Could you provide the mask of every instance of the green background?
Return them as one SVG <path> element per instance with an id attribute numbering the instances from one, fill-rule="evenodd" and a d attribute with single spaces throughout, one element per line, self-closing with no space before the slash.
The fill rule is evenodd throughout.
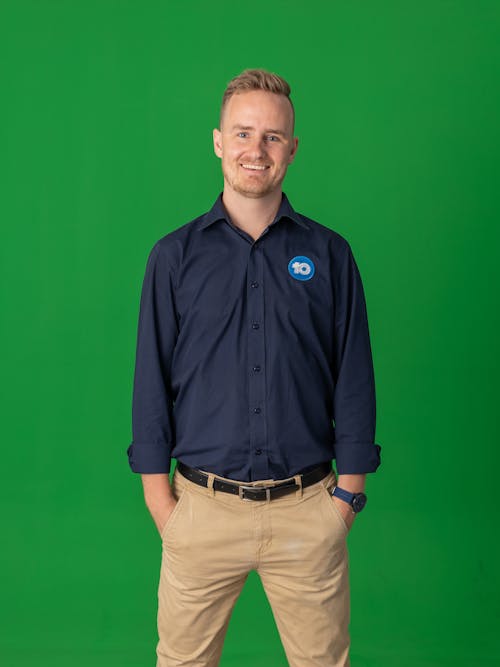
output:
<path id="1" fill-rule="evenodd" d="M 0 662 L 7 667 L 142 666 L 155 665 L 157 584 L 162 546 L 143 501 L 140 477 L 130 472 L 125 452 L 131 440 L 131 398 L 139 299 L 147 254 L 157 239 L 209 209 L 222 187 L 220 163 L 213 153 L 211 136 L 225 84 L 246 67 L 266 67 L 290 80 L 300 149 L 283 185 L 294 208 L 343 234 L 351 244 L 365 284 L 377 384 L 377 440 L 382 446 L 382 466 L 367 479 L 368 506 L 349 535 L 352 597 L 352 667 L 476 666 L 499 665 L 499 561 L 497 484 L 499 377 L 498 333 L 499 191 L 499 2 L 292 2 L 110 1 L 2 1 L 0 5 L 0 104 L 2 421 Z M 287 663 L 259 579 L 252 573 L 232 616 L 221 666 L 278 667 Z"/>

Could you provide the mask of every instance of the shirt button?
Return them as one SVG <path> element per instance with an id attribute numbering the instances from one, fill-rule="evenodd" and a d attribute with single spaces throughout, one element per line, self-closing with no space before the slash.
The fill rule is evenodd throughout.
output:
<path id="1" fill-rule="evenodd" d="M 255 450 L 255 454 L 257 455 L 261 455 L 262 453 L 262 449 L 258 448 Z"/>
<path id="2" fill-rule="evenodd" d="M 258 286 L 258 282 L 256 281 L 252 281 L 251 283 L 251 287 L 253 288 L 257 288 Z"/>
<path id="3" fill-rule="evenodd" d="M 253 367 L 253 371 L 258 372 L 261 370 L 261 366 L 259 365 L 257 365 Z"/>
<path id="4" fill-rule="evenodd" d="M 261 408 L 257 407 L 255 408 L 254 408 L 253 412 L 257 414 L 261 413 Z"/>
<path id="5" fill-rule="evenodd" d="M 259 323 L 257 322 L 253 322 L 252 324 L 252 328 L 255 329 L 259 329 Z"/>

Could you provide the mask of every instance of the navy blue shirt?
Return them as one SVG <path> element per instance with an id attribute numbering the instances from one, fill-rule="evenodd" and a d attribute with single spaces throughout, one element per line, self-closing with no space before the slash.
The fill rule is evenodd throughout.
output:
<path id="1" fill-rule="evenodd" d="M 284 192 L 276 217 L 257 240 L 231 222 L 220 193 L 210 211 L 157 240 L 149 254 L 141 293 L 132 405 L 132 442 L 127 450 L 131 470 L 138 473 L 167 473 L 172 457 L 194 467 L 236 480 L 283 479 L 335 458 L 337 474 L 374 472 L 380 464 L 380 445 L 374 443 L 376 410 L 374 374 L 364 293 L 360 274 L 348 242 L 339 233 L 294 211 Z"/>

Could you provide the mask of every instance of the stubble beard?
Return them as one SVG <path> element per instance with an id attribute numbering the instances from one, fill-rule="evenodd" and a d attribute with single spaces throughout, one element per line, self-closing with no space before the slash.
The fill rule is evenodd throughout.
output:
<path id="1" fill-rule="evenodd" d="M 261 198 L 276 190 L 276 188 L 280 186 L 280 183 L 273 180 L 262 183 L 256 182 L 252 183 L 250 179 L 238 178 L 238 173 L 234 178 L 230 170 L 225 169 L 223 164 L 223 172 L 224 178 L 228 185 L 235 191 L 244 196 L 251 198 Z"/>

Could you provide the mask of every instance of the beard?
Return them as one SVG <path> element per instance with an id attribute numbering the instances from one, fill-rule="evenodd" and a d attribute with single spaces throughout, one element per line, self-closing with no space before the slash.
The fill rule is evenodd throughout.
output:
<path id="1" fill-rule="evenodd" d="M 225 180 L 233 190 L 244 196 L 252 198 L 260 198 L 265 196 L 274 191 L 281 183 L 283 178 L 279 179 L 258 175 L 254 176 L 245 174 L 239 164 L 235 167 L 228 167 L 222 163 L 222 169 Z"/>

